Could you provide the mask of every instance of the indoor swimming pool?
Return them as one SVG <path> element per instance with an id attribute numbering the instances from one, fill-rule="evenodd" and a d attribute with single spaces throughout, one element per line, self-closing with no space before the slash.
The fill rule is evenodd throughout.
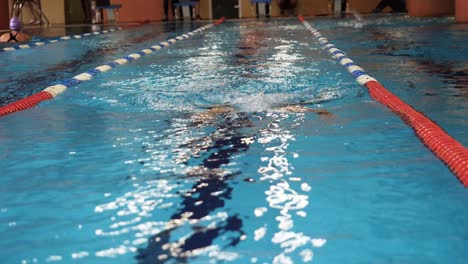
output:
<path id="1" fill-rule="evenodd" d="M 325 50 L 296 18 L 285 19 L 228 21 L 75 85 L 56 97 L 30 109 L 0 117 L 0 258 L 3 263 L 254 263 L 466 263 L 468 240 L 468 192 L 443 162 L 421 143 L 410 127 L 391 111 L 371 98 L 368 92 Z M 438 124 L 464 146 L 468 146 L 468 24 L 455 24 L 453 18 L 416 19 L 398 15 L 366 16 L 362 22 L 354 19 L 306 18 L 312 25 L 393 93 Z M 155 23 L 99 35 L 59 42 L 33 48 L 0 53 L 0 106 L 4 106 L 97 67 L 206 25 L 211 22 L 177 23 Z"/>

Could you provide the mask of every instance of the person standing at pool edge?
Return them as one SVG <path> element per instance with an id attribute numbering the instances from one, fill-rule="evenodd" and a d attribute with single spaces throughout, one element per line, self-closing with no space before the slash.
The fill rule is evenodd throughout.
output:
<path id="1" fill-rule="evenodd" d="M 404 0 L 381 0 L 377 6 L 373 11 L 373 13 L 378 13 L 382 12 L 388 5 L 392 10 L 392 12 L 396 13 L 397 12 L 405 12 L 406 10 L 406 1 Z"/>
<path id="2" fill-rule="evenodd" d="M 163 0 L 163 4 L 164 16 L 163 21 L 168 21 L 169 19 L 169 15 L 168 17 L 169 11 L 169 6 L 172 11 L 173 17 L 175 16 L 173 4 L 174 3 L 170 0 Z"/>
<path id="3" fill-rule="evenodd" d="M 278 0 L 277 4 L 280 9 L 281 15 L 294 16 L 295 14 L 295 10 L 297 1 L 295 0 Z"/>
<path id="4" fill-rule="evenodd" d="M 335 9 L 335 0 L 329 0 L 328 2 L 329 14 L 333 14 L 336 10 Z M 342 16 L 343 16 L 347 9 L 347 4 L 348 4 L 347 0 L 341 0 L 341 9 L 340 11 Z"/>
<path id="5" fill-rule="evenodd" d="M 11 31 L 0 36 L 0 42 L 27 42 L 31 40 L 30 36 L 24 33 L 20 32 L 21 28 L 21 20 L 20 22 L 21 12 L 22 6 L 25 4 L 24 0 L 17 0 L 14 4 L 13 8 L 12 17 L 10 21 L 9 26 Z"/>

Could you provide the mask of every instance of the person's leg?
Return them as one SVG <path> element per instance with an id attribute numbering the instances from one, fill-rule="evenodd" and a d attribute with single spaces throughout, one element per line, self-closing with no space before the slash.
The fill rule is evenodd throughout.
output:
<path id="1" fill-rule="evenodd" d="M 191 6 L 189 6 L 189 14 L 191 21 L 194 17 L 193 10 L 193 7 Z"/>
<path id="2" fill-rule="evenodd" d="M 11 17 L 15 17 L 20 18 L 23 5 L 24 5 L 24 1 L 18 0 L 16 1 L 14 1 L 12 11 Z"/>
<path id="3" fill-rule="evenodd" d="M 259 18 L 259 6 L 258 5 L 260 4 L 256 3 L 255 5 L 256 9 L 256 18 Z"/>
<path id="4" fill-rule="evenodd" d="M 31 1 L 27 1 L 27 5 L 29 10 L 33 17 L 33 19 L 29 21 L 29 24 L 39 24 L 41 23 L 40 14 L 38 14 L 33 5 Z"/>
<path id="5" fill-rule="evenodd" d="M 374 12 L 380 12 L 384 9 L 389 5 L 389 1 L 387 0 L 381 0 L 378 4 L 374 10 Z"/>
<path id="6" fill-rule="evenodd" d="M 265 3 L 265 16 L 268 18 L 270 18 L 270 5 L 267 3 Z"/>
<path id="7" fill-rule="evenodd" d="M 290 0 L 290 12 L 292 16 L 295 16 L 296 15 L 296 11 L 297 1 L 295 0 Z"/>
<path id="8" fill-rule="evenodd" d="M 22 25 L 21 20 L 21 16 L 22 8 L 24 4 L 24 1 L 21 1 L 19 0 L 14 2 L 12 10 L 12 13 L 9 25 L 10 29 L 14 31 L 18 31 L 21 29 Z"/>
<path id="9" fill-rule="evenodd" d="M 201 19 L 200 14 L 200 1 L 195 1 L 197 2 L 195 6 L 195 13 L 196 19 Z"/>
<path id="10" fill-rule="evenodd" d="M 285 14 L 288 15 L 287 4 L 287 0 L 278 0 L 277 4 L 280 9 L 280 13 L 283 17 Z"/>
<path id="11" fill-rule="evenodd" d="M 91 21 L 91 10 L 90 1 L 88 0 L 81 0 L 83 15 L 84 13 L 84 22 L 86 23 L 90 23 Z"/>
<path id="12" fill-rule="evenodd" d="M 36 7 L 36 11 L 41 22 L 41 24 L 44 23 L 48 25 L 50 25 L 50 23 L 46 15 L 43 11 L 42 9 L 41 0 L 31 0 Z M 91 3 L 88 4 L 91 5 Z M 91 9 L 91 7 L 88 8 Z M 91 13 L 91 11 L 88 12 Z"/>
<path id="13" fill-rule="evenodd" d="M 393 0 L 389 1 L 388 5 L 392 8 L 392 12 L 404 12 L 406 8 L 405 3 L 404 1 L 398 0 Z"/>
<path id="14" fill-rule="evenodd" d="M 179 2 L 179 0 L 172 0 L 172 6 L 174 18 L 177 16 L 179 20 L 183 20 L 183 7 L 181 6 L 177 6 L 173 4 L 178 4 Z"/>
<path id="15" fill-rule="evenodd" d="M 163 0 L 163 6 L 164 16 L 163 20 L 166 21 L 164 20 L 168 20 L 168 15 L 169 11 L 168 13 L 169 7 L 169 0 Z"/>

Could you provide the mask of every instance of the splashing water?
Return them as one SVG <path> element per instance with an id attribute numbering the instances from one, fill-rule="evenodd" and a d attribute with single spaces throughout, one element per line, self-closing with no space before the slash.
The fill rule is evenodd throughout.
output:
<path id="1" fill-rule="evenodd" d="M 365 20 L 364 19 L 360 13 L 355 10 L 352 10 L 349 12 L 346 13 L 352 15 L 354 19 L 350 21 L 339 23 L 340 26 L 358 28 L 363 28 L 366 24 Z"/>

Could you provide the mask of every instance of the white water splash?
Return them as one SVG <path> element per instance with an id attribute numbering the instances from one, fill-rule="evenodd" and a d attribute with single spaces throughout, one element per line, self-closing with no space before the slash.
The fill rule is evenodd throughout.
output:
<path id="1" fill-rule="evenodd" d="M 313 258 L 313 254 L 312 247 L 323 246 L 327 240 L 323 239 L 314 239 L 301 232 L 294 231 L 294 221 L 296 217 L 306 217 L 307 213 L 302 209 L 305 209 L 309 203 L 309 197 L 306 193 L 312 189 L 310 185 L 302 181 L 301 177 L 288 176 L 293 174 L 293 169 L 288 159 L 288 156 L 293 156 L 298 153 L 289 153 L 288 149 L 290 142 L 295 140 L 293 134 L 288 130 L 281 127 L 282 121 L 290 117 L 289 113 L 283 112 L 281 113 L 269 113 L 267 116 L 273 119 L 266 129 L 262 130 L 258 142 L 265 145 L 265 150 L 273 155 L 269 157 L 261 157 L 262 163 L 268 163 L 258 169 L 262 181 L 271 183 L 269 189 L 265 191 L 266 199 L 270 208 L 275 209 L 278 214 L 275 218 L 278 223 L 278 228 L 271 241 L 279 246 L 283 251 L 274 257 L 273 263 L 279 263 L 283 264 L 294 263 L 290 255 L 296 254 L 305 262 L 310 262 Z M 301 113 L 295 113 L 293 123 L 299 125 L 304 121 L 305 114 Z M 255 231 L 255 235 L 256 241 L 263 237 L 266 230 L 260 228 Z M 294 188 L 300 182 L 300 191 Z M 300 248 L 301 252 L 297 252 Z"/>

